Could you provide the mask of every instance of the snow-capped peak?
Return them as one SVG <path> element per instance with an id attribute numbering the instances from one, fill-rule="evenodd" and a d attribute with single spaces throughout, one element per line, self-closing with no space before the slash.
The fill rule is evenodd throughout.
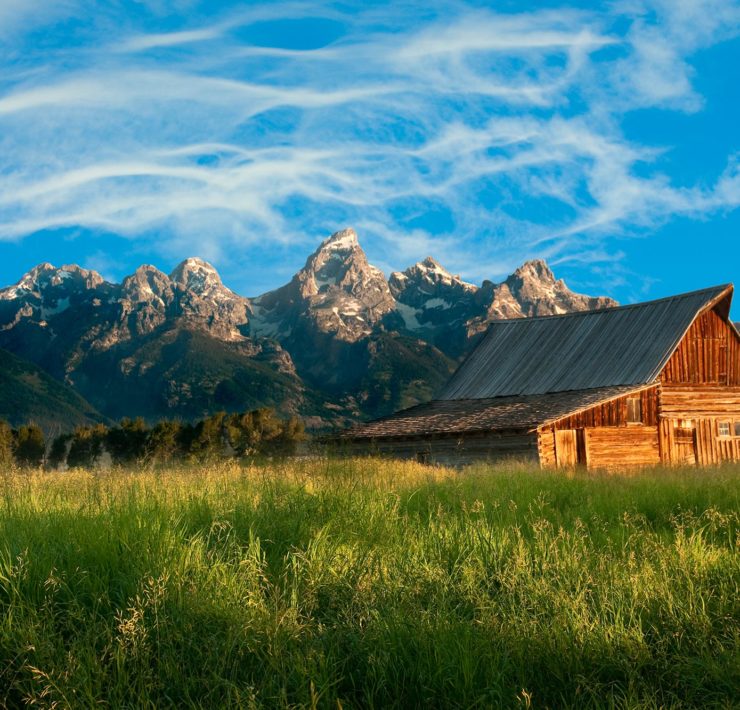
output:
<path id="1" fill-rule="evenodd" d="M 197 257 L 191 257 L 186 259 L 177 266 L 170 275 L 170 279 L 176 284 L 187 290 L 195 293 L 201 295 L 207 291 L 222 286 L 221 278 L 215 268 L 207 262 Z"/>
<path id="2" fill-rule="evenodd" d="M 51 272 L 58 271 L 51 263 L 45 262 L 33 268 L 22 277 L 15 286 L 16 290 L 35 291 L 43 277 Z"/>
<path id="3" fill-rule="evenodd" d="M 406 303 L 421 306 L 421 302 L 431 297 L 439 297 L 451 302 L 456 300 L 463 294 L 473 295 L 478 289 L 475 285 L 462 281 L 459 276 L 452 274 L 443 267 L 434 258 L 430 256 L 401 272 L 392 272 L 389 282 L 391 291 L 396 299 Z"/>
<path id="4" fill-rule="evenodd" d="M 309 257 L 303 270 L 296 276 L 303 284 L 303 296 L 309 296 L 324 292 L 329 288 L 338 288 L 348 291 L 355 291 L 368 281 L 385 280 L 381 271 L 367 262 L 366 256 L 359 243 L 356 232 L 350 227 L 333 234 L 322 242 L 316 251 Z"/>
<path id="5" fill-rule="evenodd" d="M 138 267 L 133 274 L 124 279 L 121 286 L 122 294 L 134 302 L 149 302 L 153 300 L 163 303 L 163 296 L 169 296 L 168 301 L 172 296 L 172 284 L 168 276 L 152 265 L 145 264 Z"/>
<path id="6" fill-rule="evenodd" d="M 522 278 L 532 278 L 540 281 L 555 282 L 554 274 L 544 259 L 533 259 L 527 261 L 515 271 L 513 275 Z"/>
<path id="7" fill-rule="evenodd" d="M 321 243 L 319 250 L 339 251 L 350 250 L 359 246 L 358 238 L 355 229 L 347 228 L 334 233 Z"/>
<path id="8" fill-rule="evenodd" d="M 88 289 L 97 287 L 104 282 L 101 276 L 97 272 L 85 269 L 73 264 L 68 264 L 58 268 L 47 262 L 43 262 L 30 270 L 14 285 L 0 290 L 0 300 L 11 300 L 31 295 L 38 298 L 48 288 L 54 288 L 68 282 L 67 289 Z"/>
<path id="9" fill-rule="evenodd" d="M 476 286 L 464 281 L 457 275 L 453 275 L 443 267 L 433 257 L 429 256 L 422 261 L 418 263 L 406 272 L 406 274 L 415 269 L 422 275 L 434 282 L 439 282 L 450 285 L 454 284 L 462 287 L 466 289 L 475 290 Z"/>

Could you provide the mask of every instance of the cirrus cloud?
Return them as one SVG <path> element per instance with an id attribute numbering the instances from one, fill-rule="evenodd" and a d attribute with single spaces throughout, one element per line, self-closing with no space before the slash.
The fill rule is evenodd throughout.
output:
<path id="1" fill-rule="evenodd" d="M 614 259 L 607 236 L 656 226 L 678 215 L 701 216 L 740 205 L 737 161 L 728 154 L 726 170 L 700 185 L 679 187 L 655 164 L 663 149 L 628 139 L 621 124 L 627 112 L 647 108 L 689 113 L 702 110 L 702 98 L 693 85 L 690 58 L 697 50 L 740 34 L 739 4 L 728 0 L 628 1 L 588 10 L 566 8 L 502 14 L 457 2 L 419 9 L 413 2 L 370 8 L 315 2 L 228 7 L 217 17 L 206 17 L 201 3 L 193 2 L 173 27 L 162 21 L 162 9 L 151 3 L 131 14 L 124 3 L 113 3 L 99 19 L 91 19 L 89 2 L 7 3 L 0 16 L 14 31 L 5 79 L 0 85 L 0 239 L 18 240 L 36 231 L 78 226 L 106 230 L 132 238 L 158 231 L 162 250 L 208 244 L 208 254 L 238 245 L 304 244 L 317 232 L 354 223 L 375 251 L 405 257 L 423 245 L 472 279 L 490 276 L 512 267 L 525 253 L 562 261 Z M 32 37 L 42 23 L 66 29 L 65 20 L 86 18 L 76 40 L 33 48 Z M 309 46 L 285 21 L 332 23 L 323 46 Z M 109 38 L 119 16 L 120 36 Z"/>

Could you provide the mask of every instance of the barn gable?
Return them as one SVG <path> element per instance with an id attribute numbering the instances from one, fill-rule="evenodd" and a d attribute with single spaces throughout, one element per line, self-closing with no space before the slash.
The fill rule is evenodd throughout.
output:
<path id="1" fill-rule="evenodd" d="M 517 319 L 493 322 L 480 344 L 458 369 L 438 398 L 446 400 L 529 395 L 617 386 L 641 386 L 656 380 L 699 313 L 730 299 L 733 286 L 725 285 L 650 302 L 628 306 L 556 316 Z"/>

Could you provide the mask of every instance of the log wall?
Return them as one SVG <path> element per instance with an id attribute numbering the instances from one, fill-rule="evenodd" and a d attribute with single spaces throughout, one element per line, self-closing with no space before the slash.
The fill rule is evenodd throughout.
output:
<path id="1" fill-rule="evenodd" d="M 698 317 L 692 325 L 661 373 L 661 382 L 666 385 L 685 384 L 740 386 L 740 340 L 727 321 L 713 309 Z"/>
<path id="2" fill-rule="evenodd" d="M 740 421 L 740 387 L 720 387 L 709 385 L 691 386 L 662 386 L 659 392 L 659 403 L 661 420 L 660 433 L 662 460 L 668 464 L 691 463 L 686 453 L 685 431 L 693 430 L 696 463 L 702 465 L 709 465 L 729 461 L 740 461 L 740 437 L 734 436 L 734 423 Z M 722 437 L 719 433 L 719 422 L 730 423 L 730 437 Z"/>
<path id="3" fill-rule="evenodd" d="M 660 454 L 658 430 L 656 426 L 631 425 L 625 426 L 587 427 L 573 431 L 578 449 L 576 463 L 586 466 L 590 469 L 601 468 L 614 468 L 648 466 L 659 464 L 661 460 Z M 539 430 L 538 435 L 538 447 L 541 467 L 548 468 L 560 466 L 571 457 L 570 444 L 567 451 L 558 452 L 559 434 L 563 430 L 555 430 L 552 426 Z"/>
<path id="4" fill-rule="evenodd" d="M 657 427 L 636 426 L 627 428 L 615 427 L 608 427 L 586 428 L 584 432 L 587 465 L 590 469 L 650 466 L 660 464 L 659 442 Z"/>
<path id="5" fill-rule="evenodd" d="M 557 466 L 555 446 L 555 434 L 554 427 L 548 427 L 538 431 L 537 444 L 538 442 L 538 453 L 540 466 L 544 468 L 553 468 Z"/>
<path id="6" fill-rule="evenodd" d="M 341 453 L 345 455 L 360 456 L 378 456 L 417 460 L 427 463 L 454 466 L 461 466 L 488 461 L 493 462 L 513 458 L 530 460 L 534 462 L 538 461 L 537 436 L 535 432 L 521 432 L 473 433 L 459 437 L 434 437 L 414 439 L 397 439 L 358 441 L 348 442 L 342 445 Z"/>
<path id="7" fill-rule="evenodd" d="M 617 398 L 557 421 L 553 426 L 557 429 L 579 429 L 587 427 L 597 427 L 628 426 L 627 407 L 627 401 L 629 397 L 639 396 L 641 400 L 642 416 L 642 423 L 647 426 L 656 426 L 658 419 L 658 387 L 652 387 L 635 394 Z"/>
<path id="8" fill-rule="evenodd" d="M 661 418 L 685 419 L 703 417 L 719 417 L 740 418 L 740 387 L 686 386 L 662 386 L 659 392 L 659 406 Z"/>

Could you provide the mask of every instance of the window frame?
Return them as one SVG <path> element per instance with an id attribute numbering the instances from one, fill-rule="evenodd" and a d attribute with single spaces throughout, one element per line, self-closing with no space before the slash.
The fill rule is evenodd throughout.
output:
<path id="1" fill-rule="evenodd" d="M 639 396 L 634 396 L 626 397 L 626 423 L 629 425 L 639 425 L 644 424 L 644 418 L 642 402 L 642 397 L 638 395 Z M 637 418 L 632 418 L 635 413 Z"/>

